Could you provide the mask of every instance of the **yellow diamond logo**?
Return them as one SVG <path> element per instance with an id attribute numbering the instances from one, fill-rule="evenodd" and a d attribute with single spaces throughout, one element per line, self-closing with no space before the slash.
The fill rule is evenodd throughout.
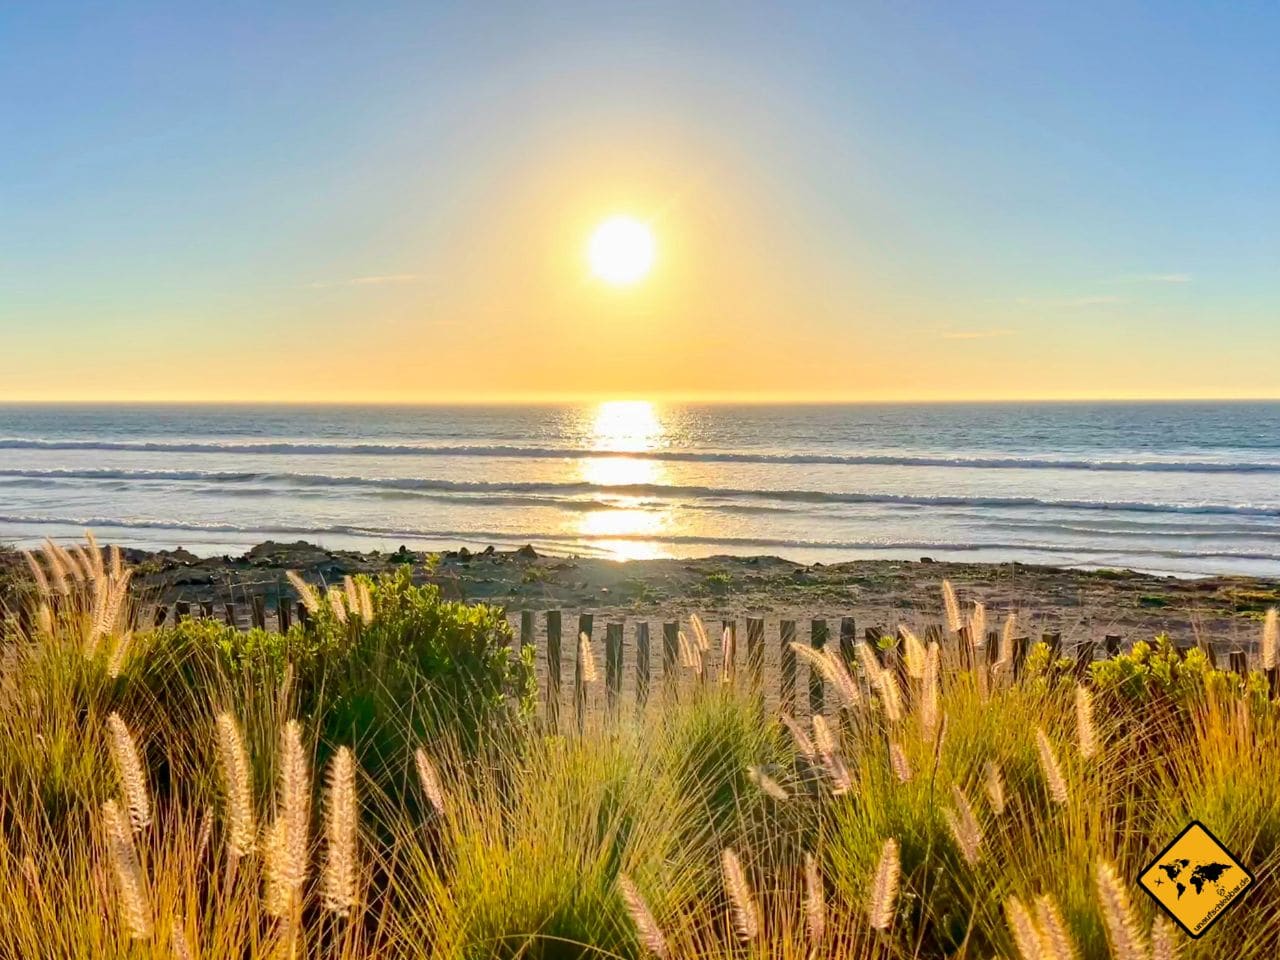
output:
<path id="1" fill-rule="evenodd" d="M 1193 939 L 1202 936 L 1232 904 L 1241 898 L 1254 882 L 1254 877 L 1202 823 L 1193 821 L 1143 870 L 1138 879 L 1139 884 Z"/>

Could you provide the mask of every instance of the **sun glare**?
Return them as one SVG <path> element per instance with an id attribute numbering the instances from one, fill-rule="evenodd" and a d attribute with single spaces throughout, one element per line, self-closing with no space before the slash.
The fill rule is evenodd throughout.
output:
<path id="1" fill-rule="evenodd" d="M 592 272 L 599 278 L 614 285 L 630 285 L 640 280 L 648 274 L 653 264 L 655 247 L 652 231 L 647 224 L 626 216 L 616 216 L 603 221 L 592 233 L 588 246 L 588 257 Z"/>

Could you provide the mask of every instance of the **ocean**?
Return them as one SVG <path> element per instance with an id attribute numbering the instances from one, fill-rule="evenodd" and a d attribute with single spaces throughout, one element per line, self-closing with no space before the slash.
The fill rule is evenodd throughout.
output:
<path id="1" fill-rule="evenodd" d="M 0 541 L 25 545 L 94 530 L 103 541 L 152 548 L 184 547 L 202 556 L 235 553 L 264 540 L 307 540 L 336 548 L 411 549 L 533 545 L 541 552 L 629 558 L 767 553 L 806 562 L 869 558 L 922 558 L 1128 568 L 1180 575 L 1235 573 L 1280 576 L 1280 403 L 1093 403 L 788 406 L 688 405 L 622 401 L 597 404 L 514 407 L 306 406 L 0 406 Z"/>

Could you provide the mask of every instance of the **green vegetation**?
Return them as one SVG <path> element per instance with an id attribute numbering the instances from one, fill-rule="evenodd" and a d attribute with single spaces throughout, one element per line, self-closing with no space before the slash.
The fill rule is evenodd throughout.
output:
<path id="1" fill-rule="evenodd" d="M 889 662 L 861 643 L 853 667 L 801 645 L 796 655 L 826 679 L 829 714 L 809 721 L 777 715 L 739 670 L 736 682 L 701 676 L 708 641 L 699 623 L 682 640 L 680 681 L 655 691 L 646 710 L 592 715 L 582 733 L 548 731 L 534 714 L 531 664 L 510 652 L 508 628 L 497 610 L 450 603 L 401 575 L 352 580 L 323 594 L 305 587 L 311 622 L 282 636 L 201 622 L 134 634 L 128 598 L 129 574 L 91 543 L 77 553 L 51 547 L 40 562 L 30 631 L 6 635 L 0 685 L 0 956 L 220 958 L 902 957 L 1271 957 L 1280 934 L 1280 711 L 1258 673 L 1239 679 L 1161 639 L 1094 667 L 1086 685 L 1042 643 L 1028 652 L 1025 674 L 1015 680 L 1007 656 L 961 658 L 954 639 L 927 646 L 907 632 Z M 1140 869 L 1193 818 L 1203 820 L 1258 877 L 1257 888 L 1198 942 L 1174 930 L 1132 882 Z M 1275 617 L 1267 621 L 1266 657 L 1276 656 Z"/>

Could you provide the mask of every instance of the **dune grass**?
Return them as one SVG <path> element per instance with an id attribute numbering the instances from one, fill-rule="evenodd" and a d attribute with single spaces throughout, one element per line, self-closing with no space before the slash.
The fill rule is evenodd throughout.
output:
<path id="1" fill-rule="evenodd" d="M 1259 674 L 1242 679 L 1153 641 L 1083 680 L 1039 646 L 1016 681 L 1005 658 L 988 670 L 963 663 L 952 635 L 930 645 L 907 633 L 899 659 L 862 646 L 854 663 L 798 650 L 830 684 L 825 718 L 777 717 L 746 684 L 703 675 L 700 624 L 690 624 L 680 682 L 655 692 L 644 712 L 593 716 L 582 730 L 552 735 L 533 718 L 529 665 L 508 651 L 505 623 L 496 611 L 453 604 L 402 577 L 360 578 L 326 591 L 309 584 L 312 624 L 282 637 L 199 623 L 133 633 L 127 570 L 91 541 L 72 550 L 51 546 L 31 560 L 35 604 L 4 637 L 0 693 L 0 956 L 225 958 L 740 957 L 1270 958 L 1280 937 L 1280 711 Z M 1258 877 L 1256 887 L 1199 942 L 1167 925 L 1134 882 L 1139 869 L 1192 818 L 1204 821 Z M 949 628 L 987 617 L 948 588 L 942 593 Z M 1264 646 L 1276 643 L 1274 617 L 1265 624 Z"/>

